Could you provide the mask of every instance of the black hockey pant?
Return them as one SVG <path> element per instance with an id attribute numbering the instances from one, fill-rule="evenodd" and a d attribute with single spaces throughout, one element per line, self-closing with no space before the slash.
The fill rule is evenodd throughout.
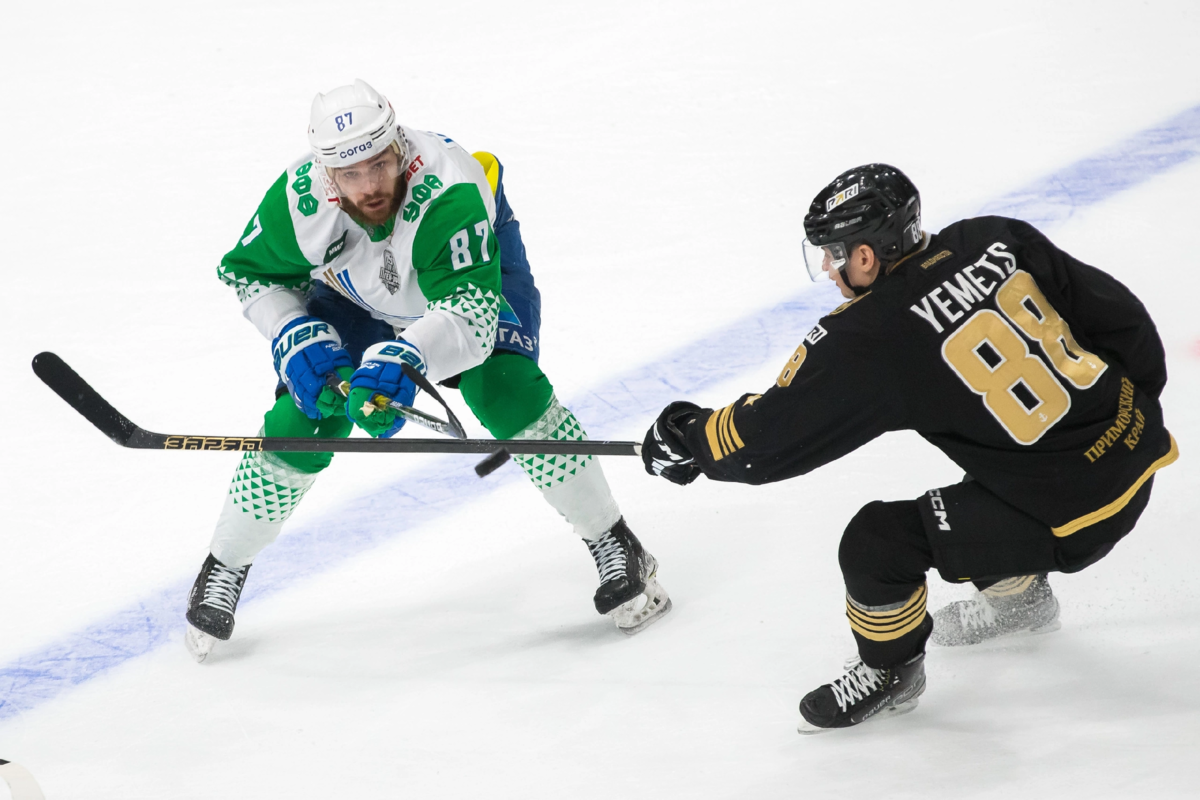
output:
<path id="1" fill-rule="evenodd" d="M 863 661 L 876 669 L 898 664 L 922 652 L 933 627 L 926 609 L 926 571 L 935 566 L 943 579 L 952 583 L 972 582 L 981 590 L 1005 578 L 1048 572 L 1077 572 L 1098 561 L 1124 536 L 1132 530 L 1150 497 L 1153 481 L 1151 477 L 1117 514 L 1059 539 L 1048 526 L 1008 504 L 972 480 L 931 491 L 917 500 L 869 503 L 858 512 L 846 528 L 840 544 L 839 559 L 847 590 L 847 615 Z"/>

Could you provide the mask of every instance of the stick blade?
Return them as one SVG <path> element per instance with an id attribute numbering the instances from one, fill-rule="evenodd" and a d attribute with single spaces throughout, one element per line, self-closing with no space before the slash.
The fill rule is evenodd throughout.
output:
<path id="1" fill-rule="evenodd" d="M 12 800 L 45 800 L 45 797 L 35 779 L 24 767 L 19 764 L 0 759 L 0 780 L 7 784 L 10 790 Z"/>
<path id="2" fill-rule="evenodd" d="M 447 433 L 455 439 L 464 439 L 468 438 L 465 430 L 453 412 L 434 387 L 422 374 L 409 364 L 401 363 L 402 372 L 420 388 L 435 399 L 443 408 L 447 415 Z"/>
<path id="3" fill-rule="evenodd" d="M 55 353 L 43 352 L 35 356 L 32 363 L 33 372 L 50 388 L 108 437 L 121 446 L 127 446 L 138 427 L 110 404 Z"/>

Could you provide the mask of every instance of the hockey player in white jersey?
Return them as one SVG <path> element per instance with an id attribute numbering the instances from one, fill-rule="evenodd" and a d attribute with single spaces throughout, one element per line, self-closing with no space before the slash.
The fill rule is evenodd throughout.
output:
<path id="1" fill-rule="evenodd" d="M 271 187 L 233 249 L 220 261 L 219 278 L 236 290 L 244 315 L 271 343 L 279 387 L 262 429 L 266 436 L 348 436 L 356 424 L 373 436 L 392 436 L 406 420 L 378 404 L 380 396 L 411 405 L 418 389 L 402 367 L 405 363 L 433 382 L 459 389 L 476 418 L 498 439 L 586 439 L 580 423 L 557 399 L 539 364 L 540 303 L 516 220 L 504 194 L 502 165 L 489 153 L 470 154 L 450 138 L 398 125 L 391 104 L 362 80 L 314 98 L 308 130 L 312 153 L 294 161 Z M 186 645 L 196 659 L 203 661 L 216 642 L 231 637 L 236 607 L 252 561 L 274 538 L 333 454 L 249 452 L 237 466 L 207 556 L 188 599 Z M 656 580 L 657 563 L 626 525 L 597 460 L 591 456 L 517 456 L 538 491 L 587 544 L 601 578 L 593 603 L 627 634 L 640 630 L 670 610 L 670 599 Z M 340 380 L 350 382 L 346 398 L 331 386 Z"/>

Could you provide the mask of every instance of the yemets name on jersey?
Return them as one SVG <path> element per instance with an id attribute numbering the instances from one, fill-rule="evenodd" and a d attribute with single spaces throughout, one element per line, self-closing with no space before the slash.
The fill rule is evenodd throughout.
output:
<path id="1" fill-rule="evenodd" d="M 871 291 L 825 316 L 792 355 L 773 387 L 761 395 L 747 395 L 689 426 L 685 432 L 703 470 L 715 479 L 760 483 L 802 474 L 846 454 L 888 430 L 915 429 L 988 489 L 1065 536 L 1117 512 L 1156 470 L 1172 462 L 1179 452 L 1163 424 L 1158 397 L 1166 380 L 1164 353 L 1154 325 L 1137 297 L 1112 277 L 1067 255 L 1025 222 L 989 216 L 952 224 L 874 283 Z"/>

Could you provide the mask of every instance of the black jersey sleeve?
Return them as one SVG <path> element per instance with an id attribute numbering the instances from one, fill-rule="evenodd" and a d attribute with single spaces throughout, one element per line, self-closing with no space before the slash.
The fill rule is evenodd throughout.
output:
<path id="1" fill-rule="evenodd" d="M 689 450 L 706 476 L 715 480 L 759 484 L 778 481 L 806 473 L 846 455 L 885 432 L 903 427 L 904 411 L 888 355 L 879 347 L 877 309 L 851 307 L 843 317 L 828 316 L 808 335 L 785 365 L 774 385 L 761 394 L 746 394 L 722 409 L 700 411 L 682 429 Z"/>
<path id="2" fill-rule="evenodd" d="M 1108 273 L 1082 262 L 1060 249 L 1033 226 L 1019 220 L 1009 220 L 1010 231 L 1026 248 L 1026 262 L 1034 266 L 1036 279 L 1050 297 L 1051 302 L 1070 322 L 1074 333 L 1102 356 L 1119 364 L 1143 392 L 1157 400 L 1167 381 L 1165 352 L 1156 327 L 1142 303 L 1129 289 Z"/>

